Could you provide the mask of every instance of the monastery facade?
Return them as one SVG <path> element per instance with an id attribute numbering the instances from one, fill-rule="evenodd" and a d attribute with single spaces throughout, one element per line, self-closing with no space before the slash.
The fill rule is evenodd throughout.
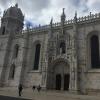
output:
<path id="1" fill-rule="evenodd" d="M 20 8 L 19 9 L 17 4 L 14 6 L 9 8 L 5 11 L 1 19 L 0 38 L 0 86 L 9 87 L 15 87 L 19 85 L 19 83 L 21 83 L 26 87 L 31 87 L 34 85 L 38 86 L 39 84 L 44 89 L 49 89 L 73 91 L 77 92 L 78 91 L 85 93 L 87 93 L 93 91 L 99 91 L 100 89 L 100 13 L 96 14 L 91 14 L 91 12 L 88 16 L 80 17 L 82 18 L 77 18 L 77 14 L 75 14 L 75 17 L 71 20 L 65 20 L 66 16 L 64 12 L 64 8 L 61 17 L 61 22 L 57 23 L 53 23 L 52 19 L 49 25 L 41 26 L 34 28 L 30 29 L 28 25 L 26 30 L 23 31 L 24 16 Z"/>

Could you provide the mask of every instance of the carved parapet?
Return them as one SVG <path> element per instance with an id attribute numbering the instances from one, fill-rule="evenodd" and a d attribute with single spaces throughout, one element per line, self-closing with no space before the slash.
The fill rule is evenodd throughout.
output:
<path id="1" fill-rule="evenodd" d="M 100 13 L 95 13 L 97 14 L 91 14 L 87 16 L 83 17 L 79 17 L 77 20 L 78 23 L 84 22 L 88 22 L 92 20 L 97 21 L 95 20 L 100 19 Z"/>
<path id="2" fill-rule="evenodd" d="M 90 15 L 82 17 L 77 18 L 77 22 L 78 24 L 85 23 L 98 20 L 100 19 L 100 13 L 92 14 L 90 12 Z M 40 26 L 37 26 L 28 30 L 28 31 L 32 32 L 36 32 L 47 31 L 50 29 L 50 25 L 42 25 L 44 26 L 38 25 Z M 73 24 L 74 23 L 74 19 L 70 19 L 72 20 L 66 20 L 64 23 L 65 26 L 68 26 Z M 53 23 L 52 26 L 52 28 L 60 27 L 61 26 L 61 22 L 56 22 L 58 23 Z M 23 30 L 22 33 L 23 35 L 26 31 L 27 33 L 27 30 Z"/>

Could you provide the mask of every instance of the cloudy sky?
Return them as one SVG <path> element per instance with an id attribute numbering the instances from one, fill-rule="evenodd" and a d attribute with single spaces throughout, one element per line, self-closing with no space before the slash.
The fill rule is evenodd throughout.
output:
<path id="1" fill-rule="evenodd" d="M 25 19 L 26 21 L 30 21 L 34 25 L 43 24 L 41 25 L 48 24 L 49 24 L 51 18 L 53 17 L 54 21 L 54 22 L 58 22 L 60 21 L 60 17 L 62 12 L 62 8 L 65 8 L 66 18 L 66 20 L 69 19 L 73 18 L 76 10 L 78 14 L 78 18 L 80 16 L 84 16 L 89 14 L 89 12 L 96 13 L 100 12 L 100 0 L 0 0 L 0 16 L 2 16 L 4 9 L 6 9 L 11 6 L 14 6 L 17 1 L 18 4 L 20 6 L 18 7 L 22 9 L 24 16 L 25 14 Z"/>

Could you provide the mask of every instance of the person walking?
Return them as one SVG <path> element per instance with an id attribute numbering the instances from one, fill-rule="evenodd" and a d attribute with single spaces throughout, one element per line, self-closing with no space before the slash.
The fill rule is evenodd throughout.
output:
<path id="1" fill-rule="evenodd" d="M 38 92 L 40 92 L 41 88 L 40 84 L 37 88 Z"/>
<path id="2" fill-rule="evenodd" d="M 21 96 L 23 88 L 22 84 L 19 84 L 18 88 L 19 92 L 19 96 Z"/>
<path id="3" fill-rule="evenodd" d="M 34 92 L 35 89 L 35 85 L 34 84 L 32 88 Z"/>

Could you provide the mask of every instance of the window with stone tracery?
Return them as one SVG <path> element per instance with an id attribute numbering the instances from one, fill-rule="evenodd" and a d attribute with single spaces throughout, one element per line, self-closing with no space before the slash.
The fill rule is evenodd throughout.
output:
<path id="1" fill-rule="evenodd" d="M 99 39 L 97 35 L 93 35 L 90 39 L 90 43 L 91 51 L 91 64 L 92 68 L 100 68 L 100 63 L 99 50 Z"/>
<path id="2" fill-rule="evenodd" d="M 9 79 L 14 79 L 15 73 L 15 65 L 13 64 L 12 63 L 9 74 Z"/>
<path id="3" fill-rule="evenodd" d="M 35 52 L 34 65 L 33 70 L 38 70 L 39 66 L 40 53 L 41 44 L 40 46 L 40 44 L 36 44 L 35 51 Z"/>
<path id="4" fill-rule="evenodd" d="M 14 48 L 13 57 L 13 58 L 17 58 L 19 49 L 19 45 L 17 43 Z"/>

